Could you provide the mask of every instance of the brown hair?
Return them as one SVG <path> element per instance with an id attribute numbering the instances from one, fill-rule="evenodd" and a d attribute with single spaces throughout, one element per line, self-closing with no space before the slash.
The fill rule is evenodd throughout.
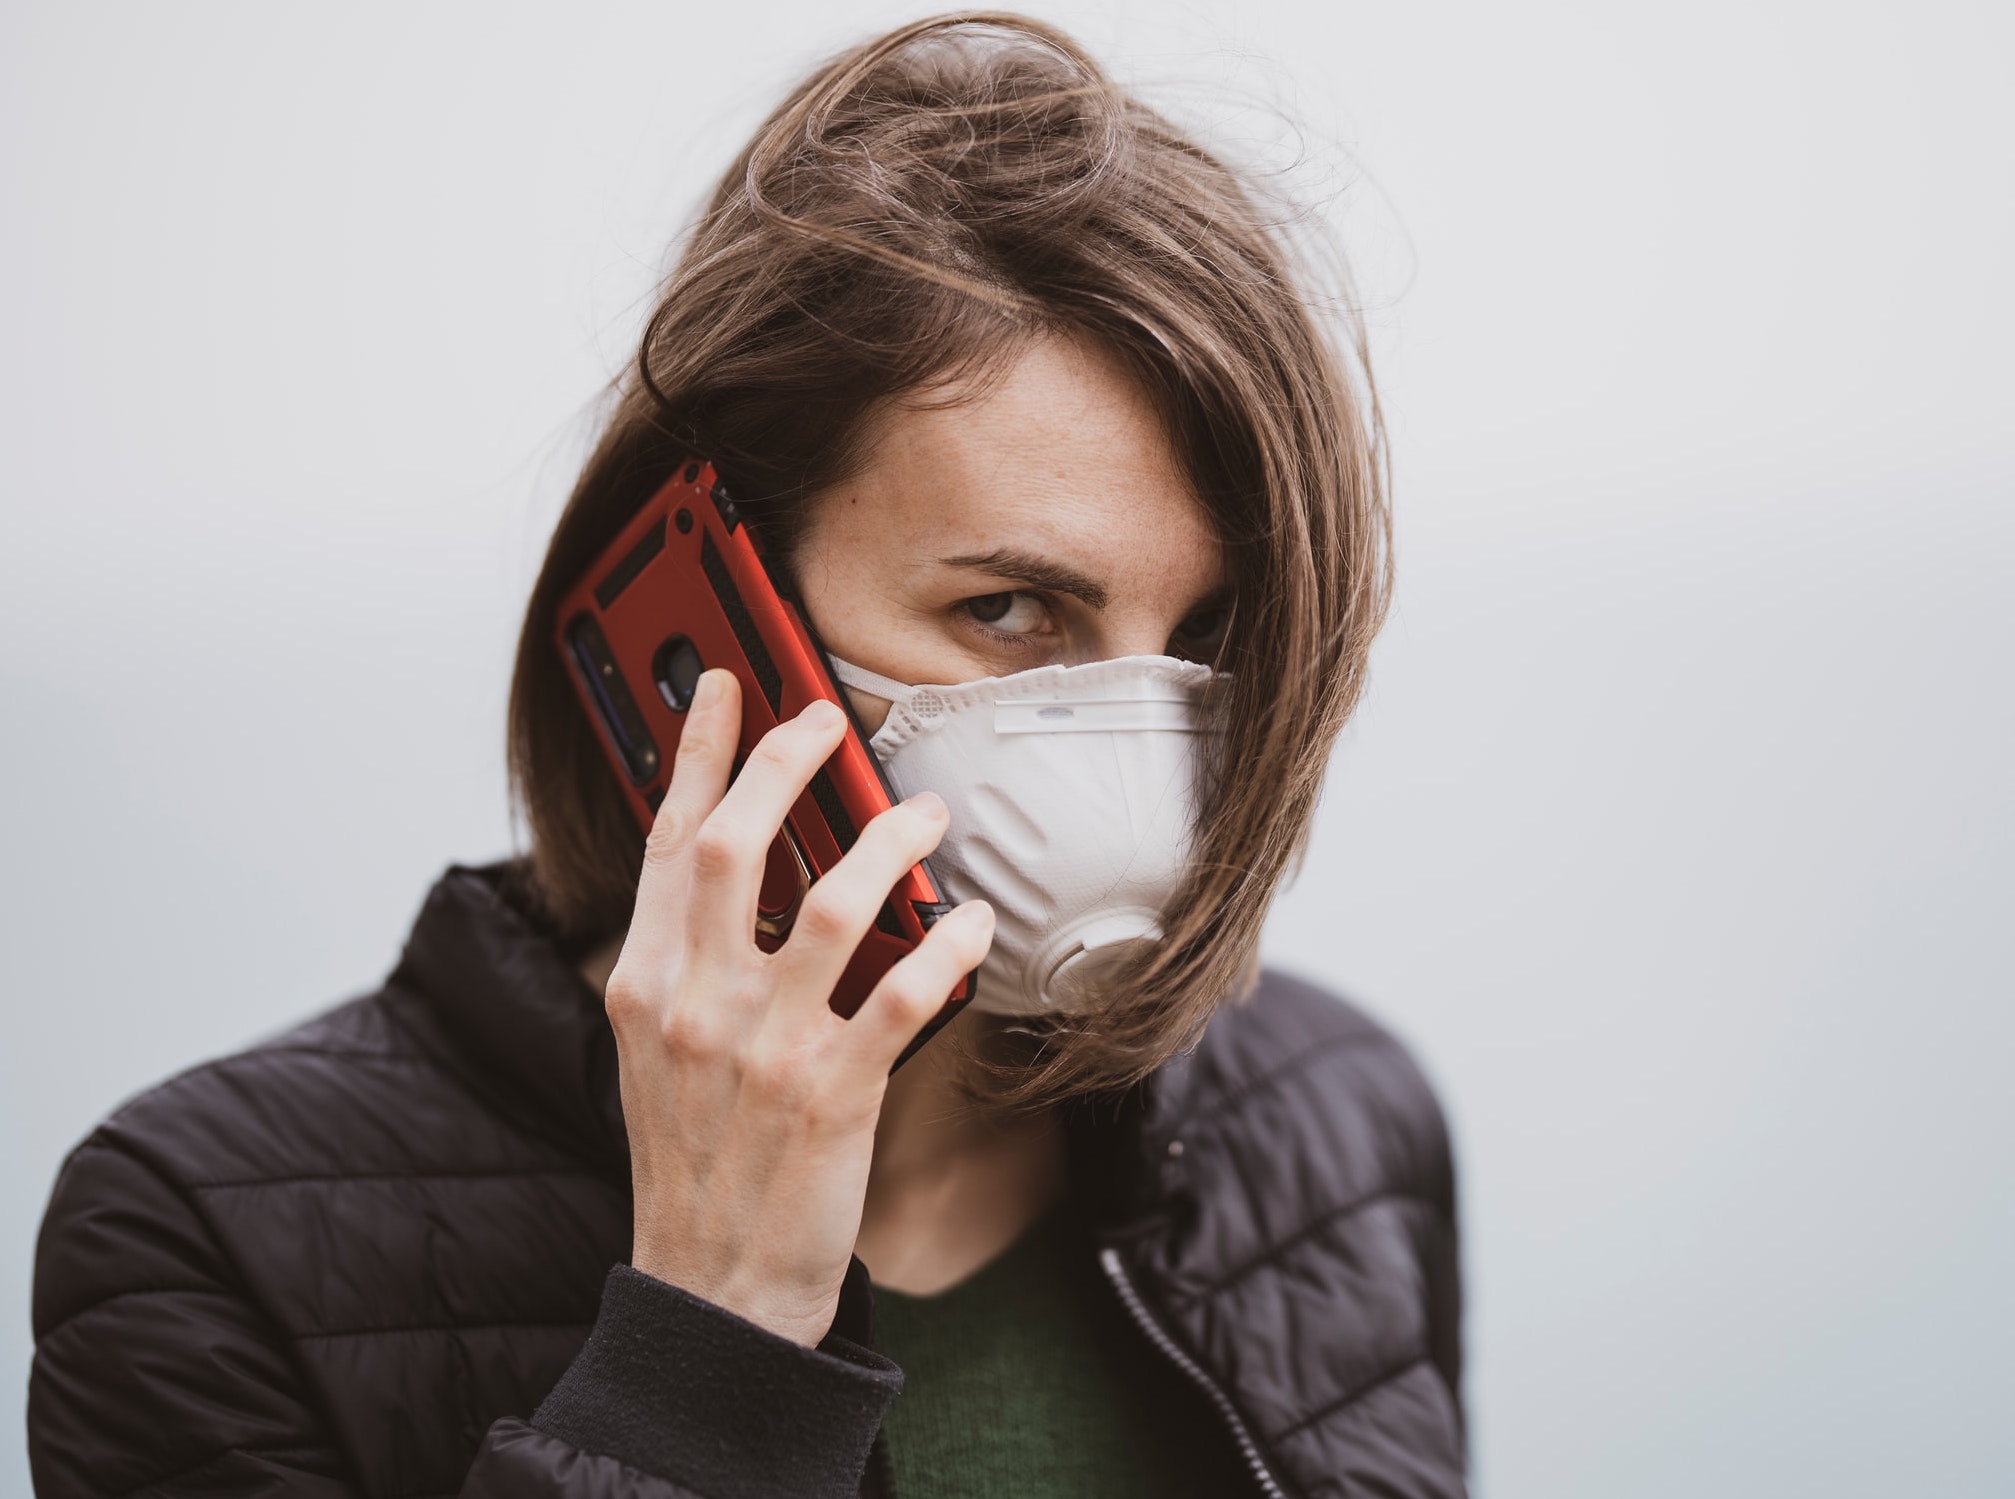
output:
<path id="1" fill-rule="evenodd" d="M 1262 921 L 1280 881 L 1301 853 L 1332 744 L 1362 693 L 1367 657 L 1391 596 L 1391 543 L 1383 432 L 1360 321 L 1344 301 L 1320 312 L 1283 217 L 1254 185 L 1110 79 L 1068 36 L 1026 17 L 987 13 L 938 17 L 901 28 L 820 66 L 770 115 L 718 184 L 663 286 L 633 367 L 614 384 L 612 415 L 561 516 L 527 607 L 509 701 L 509 771 L 530 824 L 529 883 L 555 929 L 583 946 L 619 933 L 633 910 L 644 842 L 551 643 L 555 602 L 686 453 L 712 458 L 757 532 L 788 565 L 809 504 L 860 464 L 881 405 L 998 371 L 1029 339 L 1066 332 L 1110 350 L 1149 394 L 1223 546 L 1237 597 L 1203 796 L 1191 870 L 1163 920 L 1169 939 L 1096 1018 L 1034 1025 L 1035 1043 L 990 1058 L 995 1102 L 1021 1109 L 1124 1088 L 1197 1039 L 1213 1008 L 1250 988 Z"/>

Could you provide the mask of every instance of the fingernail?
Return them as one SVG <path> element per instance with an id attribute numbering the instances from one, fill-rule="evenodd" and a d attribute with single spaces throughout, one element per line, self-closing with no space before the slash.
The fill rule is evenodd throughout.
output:
<path id="1" fill-rule="evenodd" d="M 819 698 L 810 703 L 800 716 L 805 723 L 816 728 L 829 728 L 845 721 L 845 713 L 840 707 L 829 699 Z"/>
<path id="2" fill-rule="evenodd" d="M 982 922 L 991 928 L 995 923 L 996 915 L 990 904 L 984 900 L 976 899 L 961 904 L 957 909 L 957 913 L 964 919 L 976 922 Z"/>
<path id="3" fill-rule="evenodd" d="M 702 672 L 697 681 L 690 707 L 690 711 L 702 711 L 711 707 L 718 697 L 721 689 L 720 680 L 723 668 L 712 668 Z"/>
<path id="4" fill-rule="evenodd" d="M 922 791 L 906 799 L 903 805 L 935 820 L 948 820 L 949 810 L 941 796 L 931 791 Z"/>

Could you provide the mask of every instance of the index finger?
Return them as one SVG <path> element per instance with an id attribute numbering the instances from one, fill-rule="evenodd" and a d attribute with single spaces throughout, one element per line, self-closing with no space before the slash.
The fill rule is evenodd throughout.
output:
<path id="1" fill-rule="evenodd" d="M 697 680 L 675 754 L 669 785 L 647 836 L 635 908 L 625 947 L 636 943 L 639 956 L 649 959 L 674 951 L 683 937 L 689 899 L 687 874 L 682 856 L 701 824 L 722 798 L 729 781 L 739 741 L 741 718 L 740 683 L 730 670 L 717 667 L 703 671 Z"/>

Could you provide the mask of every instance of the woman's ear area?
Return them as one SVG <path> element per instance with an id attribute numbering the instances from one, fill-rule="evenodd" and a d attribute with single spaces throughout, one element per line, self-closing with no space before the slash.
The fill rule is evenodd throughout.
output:
<path id="1" fill-rule="evenodd" d="M 832 507 L 854 502 L 848 483 L 810 499 L 797 545 L 784 562 L 790 575 L 790 590 L 816 638 L 826 646 L 827 655 L 861 664 L 862 642 L 873 637 L 873 620 L 851 605 L 872 590 L 863 586 L 871 580 L 858 574 L 857 559 L 839 558 L 848 575 L 840 578 L 824 521 Z M 867 737 L 880 730 L 894 704 L 871 692 L 836 680 L 836 685 Z"/>

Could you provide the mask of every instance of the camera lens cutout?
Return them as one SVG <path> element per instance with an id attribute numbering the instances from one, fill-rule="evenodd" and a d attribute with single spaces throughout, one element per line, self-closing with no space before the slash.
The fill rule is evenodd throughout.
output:
<path id="1" fill-rule="evenodd" d="M 699 678 L 705 667 L 697 649 L 689 639 L 683 636 L 673 636 L 660 645 L 653 659 L 653 678 L 662 699 L 673 711 L 682 713 L 688 710 Z"/>
<path id="2" fill-rule="evenodd" d="M 592 614 L 582 611 L 568 625 L 567 638 L 574 665 L 614 746 L 619 752 L 632 781 L 641 787 L 657 773 L 659 753 L 604 635 Z"/>

